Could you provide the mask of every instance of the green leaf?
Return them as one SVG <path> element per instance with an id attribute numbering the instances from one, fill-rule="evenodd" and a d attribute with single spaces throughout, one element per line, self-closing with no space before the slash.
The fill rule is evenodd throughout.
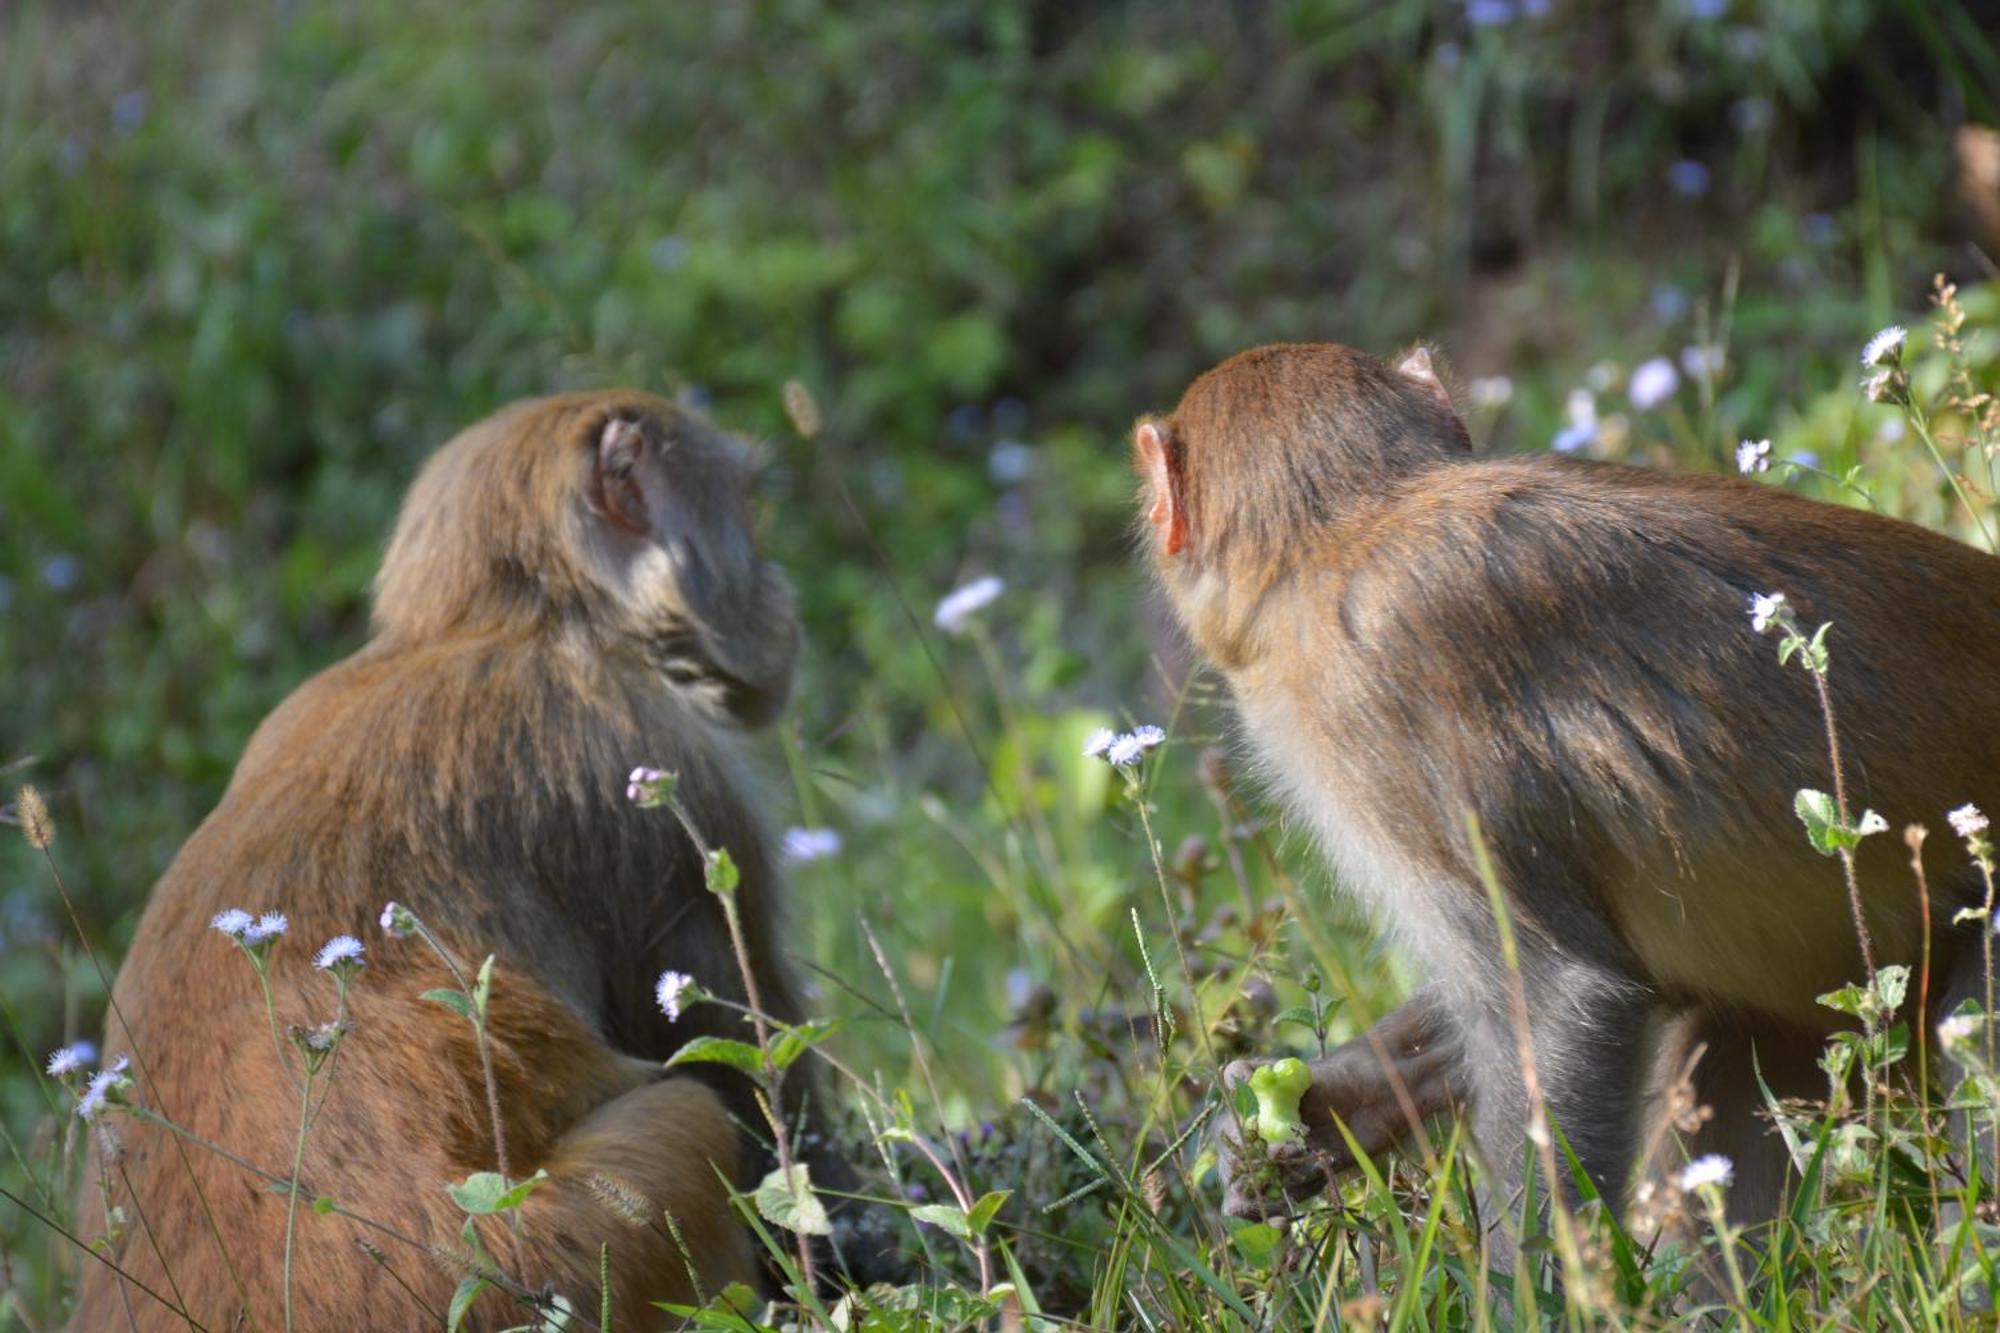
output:
<path id="1" fill-rule="evenodd" d="M 471 1003 L 462 991 L 441 988 L 428 990 L 421 993 L 421 998 L 448 1008 L 463 1018 L 470 1019 L 472 1014 Z"/>
<path id="2" fill-rule="evenodd" d="M 486 1279 L 476 1274 L 468 1274 L 459 1284 L 449 1304 L 447 1328 L 450 1333 L 457 1333 L 462 1327 L 473 1300 L 488 1286 Z"/>
<path id="3" fill-rule="evenodd" d="M 760 1215 L 773 1224 L 795 1232 L 811 1235 L 831 1235 L 832 1227 L 827 1211 L 812 1189 L 808 1167 L 802 1163 L 793 1163 L 788 1181 L 785 1171 L 775 1169 L 758 1185 L 752 1197 Z"/>
<path id="4" fill-rule="evenodd" d="M 740 872 L 727 848 L 718 848 L 708 854 L 705 872 L 706 884 L 710 891 L 720 895 L 732 894 L 738 887 L 740 880 Z"/>
<path id="5" fill-rule="evenodd" d="M 732 1067 L 751 1075 L 761 1077 L 767 1071 L 763 1053 L 757 1046 L 740 1041 L 703 1035 L 692 1040 L 675 1052 L 666 1062 L 667 1067 L 690 1063 L 718 1063 Z"/>
<path id="6" fill-rule="evenodd" d="M 333 1211 L 335 1206 L 334 1201 L 328 1196 L 319 1196 L 313 1202 L 312 1207 L 315 1214 L 322 1216 L 330 1215 Z"/>
<path id="7" fill-rule="evenodd" d="M 964 1211 L 952 1204 L 928 1204 L 911 1208 L 910 1213 L 913 1218 L 933 1225 L 962 1240 L 971 1240 L 974 1234 Z"/>
<path id="8" fill-rule="evenodd" d="M 1826 793 L 1812 789 L 1801 789 L 1795 796 L 1795 814 L 1805 826 L 1811 846 L 1825 856 L 1835 855 L 1841 848 L 1854 846 L 1854 840 L 1840 822 L 1836 805 L 1832 797 Z"/>
<path id="9" fill-rule="evenodd" d="M 1269 1269 L 1275 1260 L 1281 1233 L 1269 1223 L 1245 1223 L 1232 1228 L 1232 1241 L 1249 1266 L 1258 1269 Z"/>
<path id="10" fill-rule="evenodd" d="M 1886 965 L 1877 972 L 1874 983 L 1875 994 L 1884 1012 L 1892 1012 L 1900 1007 L 1906 997 L 1911 968 L 1907 965 Z"/>
<path id="11" fill-rule="evenodd" d="M 511 1184 L 500 1174 L 493 1172 L 474 1173 L 461 1183 L 446 1186 L 446 1192 L 461 1209 L 472 1215 L 490 1215 L 517 1209 L 549 1173 L 539 1169 L 533 1177 Z"/>
<path id="12" fill-rule="evenodd" d="M 788 1025 L 777 1034 L 771 1044 L 771 1061 L 778 1070 L 788 1069 L 797 1059 L 839 1028 L 841 1022 L 835 1021 Z"/>
<path id="13" fill-rule="evenodd" d="M 967 1222 L 975 1235 L 984 1233 L 999 1209 L 1012 1194 L 1012 1190 L 995 1190 L 984 1195 L 976 1201 L 967 1214 Z"/>
<path id="14" fill-rule="evenodd" d="M 1857 1018 L 1861 1017 L 1869 1002 L 1869 995 L 1861 985 L 1849 984 L 1834 991 L 1819 996 L 1817 1002 L 1824 1006 Z"/>
<path id="15" fill-rule="evenodd" d="M 491 986 L 492 973 L 495 960 L 494 956 L 489 954 L 480 967 L 472 992 L 472 1001 L 474 1009 L 482 1019 L 486 1016 Z"/>

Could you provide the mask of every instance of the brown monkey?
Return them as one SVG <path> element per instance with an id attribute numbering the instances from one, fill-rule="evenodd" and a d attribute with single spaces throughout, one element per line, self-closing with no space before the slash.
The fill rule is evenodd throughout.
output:
<path id="1" fill-rule="evenodd" d="M 1825 733 L 1812 688 L 1747 623 L 1748 598 L 1782 590 L 1807 628 L 1832 621 L 1833 691 L 1853 812 L 1872 807 L 1897 827 L 2000 795 L 2000 560 L 1911 525 L 1729 478 L 1681 476 L 1554 456 L 1478 458 L 1424 351 L 1391 365 L 1337 345 L 1269 346 L 1239 355 L 1194 382 L 1170 417 L 1140 421 L 1134 447 L 1157 572 L 1193 640 L 1230 682 L 1247 736 L 1278 792 L 1317 836 L 1341 886 L 1375 911 L 1434 978 L 1404 1009 L 1315 1068 L 1316 1143 L 1346 1160 L 1327 1110 L 1351 1122 L 1372 1151 L 1393 1142 L 1409 1118 L 1462 1098 L 1506 1198 L 1520 1185 L 1528 1107 L 1505 973 L 1466 818 L 1477 815 L 1516 927 L 1535 1064 L 1552 1114 L 1600 1192 L 1616 1205 L 1636 1168 L 1658 1036 L 1709 1048 L 1694 1074 L 1698 1095 L 1717 1112 L 1688 1150 L 1725 1153 L 1738 1163 L 1733 1205 L 1746 1217 L 1768 1214 L 1785 1177 L 1785 1156 L 1760 1118 L 1751 1058 L 1780 1097 L 1824 1091 L 1813 1062 L 1834 1016 L 1814 998 L 1865 973 L 1838 866 L 1812 852 L 1791 810 L 1798 787 L 1832 788 Z M 1917 963 L 1922 948 L 1920 907 L 1901 840 L 1872 837 L 1858 855 L 1876 961 Z M 1933 941 L 1937 1013 L 1977 990 L 1976 930 L 1940 925 Z M 1981 896 L 1968 863 L 1933 858 L 1934 922 Z M 1229 1206 L 1257 1207 L 1239 1188 Z"/>
<path id="2" fill-rule="evenodd" d="M 746 1086 L 664 1072 L 660 1061 L 703 1030 L 742 1037 L 739 1020 L 711 1005 L 671 1022 L 654 1003 L 653 980 L 674 968 L 720 996 L 744 999 L 724 922 L 692 844 L 668 811 L 636 809 L 623 794 L 629 770 L 641 763 L 679 772 L 679 794 L 707 844 L 729 849 L 742 872 L 738 898 L 765 1009 L 792 1019 L 800 1000 L 779 951 L 780 884 L 738 739 L 783 706 L 801 637 L 787 580 L 752 546 L 745 448 L 690 412 L 638 393 L 609 391 L 519 403 L 468 429 L 433 455 L 406 499 L 377 582 L 372 639 L 357 653 L 302 685 L 256 732 L 223 798 L 155 888 L 118 981 L 105 1051 L 132 1053 L 136 1100 L 268 1173 L 288 1177 L 300 1112 L 298 1086 L 272 1048 L 257 977 L 210 919 L 233 906 L 290 913 L 269 963 L 280 1025 L 331 1018 L 334 986 L 309 963 L 319 943 L 340 932 L 367 940 L 367 966 L 351 987 L 351 1026 L 303 1159 L 305 1187 L 381 1227 L 300 1210 L 291 1291 L 302 1328 L 413 1327 L 438 1320 L 461 1274 L 451 1264 L 463 1218 L 442 1187 L 497 1164 L 478 1051 L 467 1022 L 419 994 L 452 982 L 428 947 L 374 928 L 387 900 L 410 907 L 468 969 L 497 956 L 489 1025 L 510 1174 L 549 1173 L 511 1228 L 487 1226 L 484 1244 L 518 1287 L 560 1292 L 582 1313 L 597 1311 L 599 1245 L 609 1245 L 618 1326 L 643 1327 L 653 1300 L 691 1298 L 690 1260 L 705 1290 L 756 1278 L 755 1255 L 723 1189 L 752 1168 L 740 1126 L 764 1128 Z M 283 1327 L 284 1197 L 242 1166 L 127 1115 L 103 1119 L 113 1201 L 125 1214 L 115 1262 L 208 1328 Z M 84 1265 L 78 1328 L 187 1328 L 185 1320 L 102 1265 Z M 493 1295 L 473 1306 L 472 1327 L 525 1323 L 520 1307 Z M 671 1212 L 691 1254 L 684 1260 L 661 1214 Z"/>

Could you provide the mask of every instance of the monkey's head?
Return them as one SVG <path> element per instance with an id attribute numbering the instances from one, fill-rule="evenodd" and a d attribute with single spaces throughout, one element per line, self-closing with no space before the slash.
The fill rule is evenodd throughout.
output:
<path id="1" fill-rule="evenodd" d="M 1312 538 L 1352 507 L 1408 474 L 1469 453 L 1470 440 L 1426 349 L 1417 348 L 1392 364 L 1335 344 L 1276 344 L 1240 353 L 1196 379 L 1168 418 L 1143 417 L 1135 428 L 1134 454 L 1152 548 L 1170 587 L 1208 573 L 1236 581 L 1251 568 L 1272 568 L 1314 545 Z"/>
<path id="2" fill-rule="evenodd" d="M 753 544 L 749 509 L 753 465 L 749 447 L 685 408 L 635 391 L 571 394 L 517 403 L 464 431 L 431 456 L 405 500 L 376 583 L 376 634 L 420 642 L 479 633 L 552 635 L 611 657 L 644 660 L 701 705 L 746 726 L 774 718 L 788 694 L 800 640 L 790 584 Z"/>

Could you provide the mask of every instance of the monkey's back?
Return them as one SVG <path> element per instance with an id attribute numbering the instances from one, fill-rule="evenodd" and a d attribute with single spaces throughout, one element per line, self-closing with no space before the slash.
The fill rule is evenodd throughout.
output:
<path id="1" fill-rule="evenodd" d="M 1911 822 L 1940 826 L 1945 810 L 1972 800 L 1993 809 L 2000 793 L 2000 560 L 1915 526 L 1740 481 L 1539 457 L 1467 460 L 1423 470 L 1333 530 L 1293 577 L 1276 633 L 1299 635 L 1252 670 L 1288 674 L 1273 696 L 1297 700 L 1311 717 L 1247 715 L 1267 749 L 1314 730 L 1341 738 L 1328 770 L 1359 823 L 1334 839 L 1409 860 L 1403 878 L 1460 878 L 1470 871 L 1465 814 L 1478 813 L 1508 888 L 1531 925 L 1579 954 L 1606 954 L 1668 994 L 1686 989 L 1817 1021 L 1813 997 L 1861 972 L 1837 864 L 1812 852 L 1791 809 L 1797 788 L 1833 789 L 1824 727 L 1811 681 L 1750 628 L 1749 598 L 1783 591 L 1808 631 L 1830 621 L 1831 685 L 1853 814 L 1872 807 L 1898 829 Z M 1863 844 L 1860 864 L 1879 951 L 1894 961 L 1914 956 L 1921 912 L 1900 839 L 1880 835 Z M 1976 889 L 1969 865 L 1933 845 L 1934 920 Z"/>
<path id="2" fill-rule="evenodd" d="M 594 1108 L 655 1079 L 659 1068 L 619 1053 L 663 1055 L 701 1023 L 670 1027 L 649 1000 L 660 949 L 724 959 L 729 949 L 717 913 L 673 908 L 672 893 L 700 880 L 699 862 L 664 811 L 649 819 L 622 799 L 624 773 L 640 758 L 682 771 L 710 829 L 740 849 L 752 893 L 763 892 L 763 846 L 730 749 L 671 702 L 624 694 L 593 658 L 540 642 L 469 640 L 442 651 L 377 643 L 301 685 L 257 731 L 224 797 L 154 888 L 117 983 L 106 1056 L 138 1047 L 140 1102 L 268 1172 L 284 1176 L 297 1132 L 298 1088 L 280 1069 L 256 972 L 208 922 L 224 907 L 287 911 L 292 925 L 270 955 L 278 1025 L 309 1025 L 334 1017 L 334 984 L 308 961 L 321 942 L 340 932 L 367 940 L 367 965 L 350 987 L 350 1031 L 307 1145 L 305 1177 L 317 1192 L 422 1244 L 450 1247 L 464 1218 L 442 1187 L 495 1163 L 474 1031 L 421 993 L 456 982 L 420 940 L 389 940 L 374 925 L 387 900 L 411 906 L 468 968 L 498 955 L 489 1029 L 515 1175 L 526 1175 Z M 178 1149 L 160 1129 L 120 1119 L 121 1169 L 198 1319 L 224 1327 L 234 1318 L 240 1277 L 260 1324 L 279 1321 L 277 1251 L 286 1207 L 267 1181 L 198 1146 Z M 354 1225 L 302 1209 L 294 1285 L 309 1327 L 393 1326 L 410 1306 L 403 1288 L 353 1242 Z M 431 1289 L 450 1269 L 406 1247 L 391 1257 L 401 1280 Z M 84 1311 L 112 1318 L 117 1285 L 101 1270 L 84 1271 Z M 151 1246 L 128 1239 L 119 1261 L 161 1291 L 169 1289 Z M 181 1327 L 160 1307 L 133 1294 L 141 1326 Z M 661 1127 L 660 1155 L 694 1128 Z M 727 1139 L 701 1146 L 716 1161 L 735 1153 Z M 687 1175 L 714 1177 L 691 1147 Z"/>

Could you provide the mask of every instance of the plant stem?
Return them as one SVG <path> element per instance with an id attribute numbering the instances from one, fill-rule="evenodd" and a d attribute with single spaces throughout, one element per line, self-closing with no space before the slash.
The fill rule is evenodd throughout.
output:
<path id="1" fill-rule="evenodd" d="M 308 1070 L 300 1102 L 300 1116 L 293 1157 L 287 1203 L 283 1268 L 283 1301 L 285 1328 L 289 1332 L 294 1326 L 293 1291 L 293 1270 L 296 1211 L 299 1192 L 298 1183 L 302 1170 L 304 1150 L 310 1125 L 312 1074 Z"/>

